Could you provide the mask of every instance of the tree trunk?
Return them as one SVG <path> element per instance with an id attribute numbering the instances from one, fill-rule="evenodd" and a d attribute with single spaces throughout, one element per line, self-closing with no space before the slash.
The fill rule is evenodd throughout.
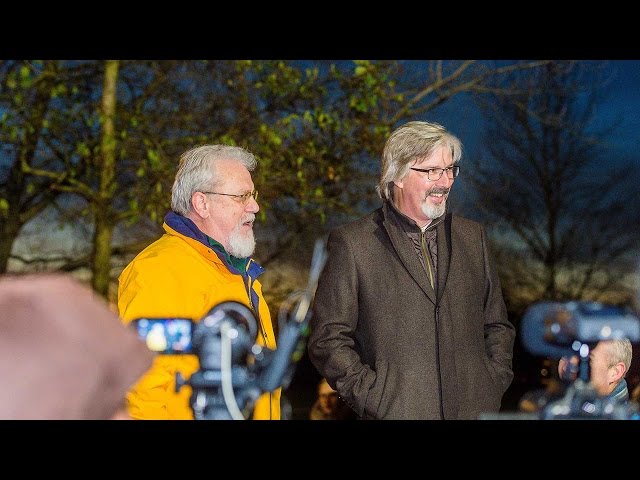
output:
<path id="1" fill-rule="evenodd" d="M 0 208 L 0 273 L 6 273 L 8 265 L 8 261 L 16 238 L 22 226 L 19 216 L 19 209 L 8 205 L 5 209 Z M 9 203 L 19 204 L 19 197 L 16 195 L 9 195 Z"/>
<path id="2" fill-rule="evenodd" d="M 93 242 L 93 272 L 92 285 L 95 291 L 108 299 L 110 279 L 111 243 L 114 225 L 114 218 L 111 205 L 114 192 L 115 160 L 115 148 L 116 144 L 114 120 L 116 107 L 116 97 L 119 61 L 110 60 L 105 63 L 104 85 L 102 97 L 102 124 L 101 155 L 100 182 L 95 209 L 95 226 Z"/>
<path id="3" fill-rule="evenodd" d="M 0 233 L 0 273 L 5 273 L 7 269 L 8 262 L 16 235 L 15 229 L 6 224 L 1 227 Z"/>

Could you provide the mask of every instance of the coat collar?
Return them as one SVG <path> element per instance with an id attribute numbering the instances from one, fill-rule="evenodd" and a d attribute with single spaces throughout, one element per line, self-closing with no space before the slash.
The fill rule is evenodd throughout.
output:
<path id="1" fill-rule="evenodd" d="M 436 229 L 436 236 L 438 252 L 438 265 L 437 274 L 438 278 L 437 289 L 437 296 L 426 280 L 426 274 L 415 251 L 408 238 L 407 233 L 422 232 L 414 221 L 397 210 L 390 201 L 384 201 L 382 208 L 383 225 L 398 256 L 409 273 L 434 305 L 438 305 L 443 295 L 450 268 L 451 254 L 451 214 L 446 214 L 436 219 L 429 225 L 428 230 Z"/>
<path id="2" fill-rule="evenodd" d="M 394 215 L 397 219 L 399 225 L 407 232 L 412 232 L 421 233 L 422 230 L 413 219 L 410 218 L 403 213 L 394 205 L 392 201 L 385 201 L 384 204 L 388 209 L 391 215 Z M 446 217 L 446 214 L 432 220 L 432 221 L 427 227 L 426 231 L 436 228 L 439 224 L 443 222 Z"/>
<path id="3" fill-rule="evenodd" d="M 163 227 L 168 234 L 181 236 L 186 241 L 202 255 L 216 263 L 222 263 L 230 272 L 243 275 L 248 275 L 255 279 L 266 270 L 252 258 L 249 259 L 246 271 L 240 271 L 233 266 L 228 260 L 226 253 L 209 243 L 207 235 L 202 232 L 191 219 L 171 211 L 165 215 Z"/>
<path id="4" fill-rule="evenodd" d="M 625 403 L 629 400 L 629 395 L 628 388 L 626 380 L 623 377 L 618 383 L 614 389 L 607 397 L 612 398 L 620 402 Z"/>

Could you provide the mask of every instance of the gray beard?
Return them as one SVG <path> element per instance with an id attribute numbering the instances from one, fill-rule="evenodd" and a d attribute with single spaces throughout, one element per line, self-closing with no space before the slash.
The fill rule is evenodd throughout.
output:
<path id="1" fill-rule="evenodd" d="M 253 231 L 252 229 L 246 234 L 243 235 L 240 231 L 241 225 L 232 231 L 229 237 L 229 254 L 237 258 L 249 258 L 254 252 L 256 243 Z"/>
<path id="2" fill-rule="evenodd" d="M 428 218 L 432 220 L 437 218 L 441 216 L 445 213 L 446 209 L 446 199 L 441 205 L 435 206 L 430 204 L 425 201 L 421 207 L 422 211 Z"/>

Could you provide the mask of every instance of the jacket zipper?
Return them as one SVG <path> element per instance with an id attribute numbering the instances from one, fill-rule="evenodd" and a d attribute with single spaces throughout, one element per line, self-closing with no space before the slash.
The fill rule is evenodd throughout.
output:
<path id="1" fill-rule="evenodd" d="M 253 303 L 252 294 L 252 284 L 253 282 L 250 275 L 247 272 L 247 279 L 246 286 L 248 297 L 250 307 L 254 314 L 258 319 L 260 326 L 260 330 L 263 336 L 265 343 L 265 348 L 267 345 L 267 335 L 263 325 L 261 317 L 258 312 Z M 269 391 L 269 419 L 272 420 L 273 418 L 272 406 L 273 400 L 273 393 Z"/>
<path id="2" fill-rule="evenodd" d="M 252 294 L 252 284 L 253 282 L 251 277 L 247 273 L 246 282 L 246 288 L 250 307 L 254 314 L 257 318 L 260 326 L 260 331 L 262 334 L 265 341 L 265 347 L 267 340 L 267 335 L 263 325 L 262 320 L 260 316 L 258 311 L 253 303 Z"/>
<path id="3" fill-rule="evenodd" d="M 432 288 L 435 293 L 435 287 L 433 271 L 430 254 L 426 245 L 426 236 L 424 230 L 421 233 L 421 247 L 423 255 L 427 269 L 429 277 L 429 281 Z"/>

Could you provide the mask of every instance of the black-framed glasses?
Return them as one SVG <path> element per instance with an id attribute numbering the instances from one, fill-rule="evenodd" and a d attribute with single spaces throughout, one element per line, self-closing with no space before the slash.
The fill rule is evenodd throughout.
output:
<path id="1" fill-rule="evenodd" d="M 240 199 L 241 203 L 246 204 L 252 196 L 256 203 L 259 195 L 257 190 L 253 190 L 242 194 L 231 194 L 215 192 L 208 192 L 204 191 L 200 193 L 206 194 L 210 194 L 228 196 Z"/>
<path id="2" fill-rule="evenodd" d="M 443 168 L 438 168 L 422 169 L 418 168 L 410 167 L 411 170 L 422 172 L 427 174 L 427 179 L 431 181 L 435 181 L 440 179 L 443 173 L 446 171 L 447 176 L 449 179 L 453 179 L 459 175 L 460 171 L 460 166 L 455 165 L 442 169 Z"/>

